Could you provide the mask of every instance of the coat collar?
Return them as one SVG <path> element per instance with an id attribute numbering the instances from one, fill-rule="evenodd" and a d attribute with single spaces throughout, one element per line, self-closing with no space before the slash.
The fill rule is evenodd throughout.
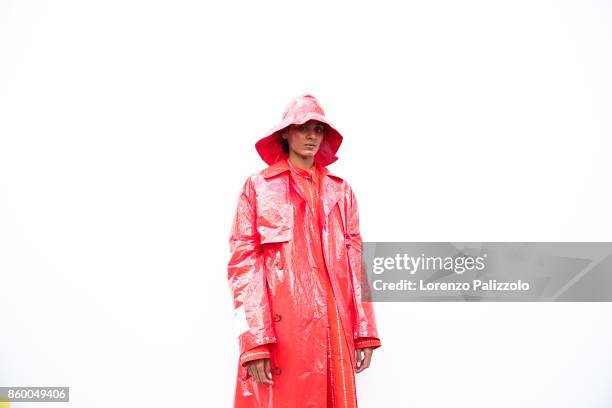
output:
<path id="1" fill-rule="evenodd" d="M 262 175 L 267 179 L 272 177 L 285 171 L 289 171 L 290 169 L 289 165 L 287 161 L 289 159 L 284 158 L 271 165 L 262 171 Z M 321 176 L 333 177 L 337 179 L 342 180 L 342 178 L 336 175 L 329 171 L 326 166 L 319 166 Z"/>
<path id="2" fill-rule="evenodd" d="M 340 177 L 332 173 L 324 166 L 319 166 L 322 186 L 321 197 L 323 205 L 325 216 L 329 214 L 335 205 L 343 196 L 343 179 Z M 284 158 L 269 166 L 261 172 L 264 178 L 268 179 L 285 172 L 289 172 L 290 170 L 288 159 Z M 306 199 L 303 196 L 302 199 Z"/>

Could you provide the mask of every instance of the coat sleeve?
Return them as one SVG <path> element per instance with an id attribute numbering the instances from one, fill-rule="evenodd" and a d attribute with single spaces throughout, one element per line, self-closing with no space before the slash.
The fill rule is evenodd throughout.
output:
<path id="1" fill-rule="evenodd" d="M 270 311 L 268 291 L 265 276 L 259 236 L 256 226 L 256 215 L 255 192 L 252 180 L 250 177 L 245 183 L 240 195 L 231 229 L 230 240 L 230 258 L 228 264 L 228 280 L 233 299 L 234 317 L 234 326 L 238 337 L 239 347 L 241 355 L 254 348 L 262 345 L 276 342 Z"/>
<path id="2" fill-rule="evenodd" d="M 240 362 L 243 367 L 250 361 L 256 360 L 264 358 L 271 358 L 271 355 L 268 344 L 264 344 L 264 345 L 256 347 L 245 352 L 240 356 Z"/>
<path id="3" fill-rule="evenodd" d="M 375 349 L 381 346 L 381 342 L 378 338 L 370 337 L 361 337 L 354 340 L 355 349 L 358 349 L 368 347 Z"/>
<path id="4" fill-rule="evenodd" d="M 362 255 L 362 238 L 360 233 L 359 220 L 359 214 L 357 202 L 355 195 L 351 187 L 347 185 L 346 226 L 347 227 L 345 239 L 347 244 L 349 261 L 351 266 L 351 275 L 353 282 L 355 313 L 353 332 L 354 341 L 360 338 L 367 338 L 370 340 L 378 340 L 375 346 L 380 347 L 380 342 L 374 310 L 372 302 L 367 301 L 369 288 L 363 262 Z"/>

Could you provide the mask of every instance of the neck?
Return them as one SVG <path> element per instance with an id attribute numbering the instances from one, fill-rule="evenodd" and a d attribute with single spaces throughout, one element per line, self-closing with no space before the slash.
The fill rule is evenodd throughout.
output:
<path id="1" fill-rule="evenodd" d="M 314 156 L 303 157 L 296 154 L 295 155 L 293 151 L 290 151 L 288 160 L 295 166 L 306 170 L 310 169 L 314 164 Z"/>

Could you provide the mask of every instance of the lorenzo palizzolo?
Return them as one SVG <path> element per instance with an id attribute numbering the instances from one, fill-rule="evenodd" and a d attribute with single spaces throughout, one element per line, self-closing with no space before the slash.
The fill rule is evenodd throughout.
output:
<path id="1" fill-rule="evenodd" d="M 381 279 L 373 281 L 372 287 L 377 291 L 472 291 L 528 291 L 530 286 L 528 282 L 524 282 L 520 280 L 512 282 L 503 281 L 499 282 L 493 279 L 484 281 L 477 279 L 465 282 L 426 282 L 421 279 L 416 281 L 404 279 L 393 282 L 384 282 Z"/>

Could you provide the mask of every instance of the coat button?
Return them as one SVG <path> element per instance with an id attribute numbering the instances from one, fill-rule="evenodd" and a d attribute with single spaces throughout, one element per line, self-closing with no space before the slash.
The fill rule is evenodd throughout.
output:
<path id="1" fill-rule="evenodd" d="M 345 244 L 347 248 L 350 248 L 351 246 L 351 239 L 349 235 L 347 234 L 345 234 Z"/>
<path id="2" fill-rule="evenodd" d="M 284 264 L 282 259 L 278 259 L 280 260 L 277 260 L 276 264 L 279 269 L 283 269 L 284 268 Z"/>
<path id="3" fill-rule="evenodd" d="M 278 322 L 279 321 L 283 318 L 282 317 L 280 314 L 276 313 L 274 315 L 274 321 Z"/>
<path id="4" fill-rule="evenodd" d="M 280 367 L 274 367 L 273 372 L 273 374 L 278 375 L 280 375 L 282 371 Z"/>

